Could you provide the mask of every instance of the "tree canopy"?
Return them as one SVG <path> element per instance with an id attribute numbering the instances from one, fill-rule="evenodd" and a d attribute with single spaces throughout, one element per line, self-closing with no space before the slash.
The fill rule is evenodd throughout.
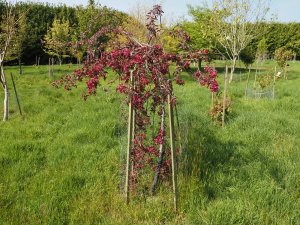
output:
<path id="1" fill-rule="evenodd" d="M 111 27 L 126 26 L 137 36 L 138 31 L 142 35 L 144 31 L 140 28 L 142 23 L 132 16 L 105 6 L 98 4 L 94 1 L 90 1 L 87 7 L 81 6 L 72 7 L 62 4 L 57 5 L 47 3 L 19 2 L 14 5 L 17 19 L 22 17 L 20 15 L 26 14 L 18 23 L 17 28 L 19 34 L 15 35 L 15 43 L 11 49 L 14 53 L 7 57 L 7 63 L 17 63 L 17 61 L 21 61 L 26 64 L 34 64 L 37 56 L 40 58 L 40 63 L 47 63 L 50 56 L 44 49 L 43 40 L 52 26 L 55 19 L 61 21 L 68 21 L 70 40 L 73 42 L 79 42 L 92 36 L 98 30 L 102 27 L 111 26 Z M 281 47 L 286 47 L 296 53 L 299 59 L 300 53 L 300 23 L 261 22 L 257 27 L 259 31 L 264 27 L 266 28 L 261 37 L 251 38 L 247 52 L 252 51 L 256 52 L 259 47 L 258 44 L 264 44 L 266 48 L 265 57 L 274 57 L 275 50 Z M 212 52 L 219 53 L 216 51 L 212 51 L 217 49 L 221 52 L 226 54 L 225 50 L 217 40 L 217 30 L 209 25 L 212 20 L 212 9 L 207 7 L 195 6 L 188 6 L 192 21 L 183 21 L 181 25 L 184 29 L 191 37 L 191 44 L 192 48 L 197 49 L 208 48 Z M 84 45 L 69 49 L 69 60 L 73 61 L 75 59 L 81 61 L 86 54 L 87 47 Z M 160 42 L 171 52 L 177 51 L 177 42 L 166 34 L 161 38 Z M 103 35 L 98 38 L 98 43 L 106 43 L 112 38 L 108 35 Z M 0 0 L 0 13 L 4 16 L 5 4 L 4 0 Z M 4 18 L 0 16 L 0 24 Z M 245 26 L 251 26 L 251 22 Z M 263 43 L 260 41 L 264 38 Z"/>
<path id="2" fill-rule="evenodd" d="M 44 51 L 43 40 L 49 30 L 52 26 L 55 19 L 61 21 L 68 21 L 70 33 L 73 41 L 80 40 L 80 35 L 86 31 L 91 35 L 102 26 L 109 24 L 112 26 L 118 26 L 122 24 L 127 15 L 122 12 L 97 4 L 93 1 L 89 1 L 92 2 L 86 7 L 81 6 L 71 7 L 64 4 L 54 5 L 56 4 L 28 2 L 19 2 L 14 5 L 14 9 L 18 18 L 20 14 L 25 14 L 24 23 L 27 25 L 22 28 L 22 35 L 19 36 L 19 43 L 22 50 L 20 57 L 23 63 L 28 64 L 34 64 L 36 57 L 40 57 L 41 63 L 47 63 L 49 57 L 48 53 Z M 5 9 L 5 1 L 0 0 L 0 12 L 2 16 Z M 98 41 L 107 41 L 109 37 L 101 37 Z M 9 63 L 13 63 L 15 58 L 8 59 Z M 0 16 L 0 24 L 4 18 Z M 77 57 L 72 54 L 75 59 Z M 86 37 L 89 37 L 88 33 Z"/>

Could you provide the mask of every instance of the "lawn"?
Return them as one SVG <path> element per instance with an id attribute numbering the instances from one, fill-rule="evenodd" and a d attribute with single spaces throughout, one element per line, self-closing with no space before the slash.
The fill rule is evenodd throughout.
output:
<path id="1" fill-rule="evenodd" d="M 280 79 L 276 84 L 275 99 L 254 99 L 245 97 L 247 71 L 236 72 L 238 77 L 229 87 L 229 93 L 233 102 L 232 111 L 224 129 L 212 122 L 209 115 L 210 101 L 210 93 L 204 88 L 199 86 L 189 75 L 185 75 L 186 84 L 182 87 L 175 87 L 175 93 L 178 98 L 178 109 L 183 151 L 179 158 L 179 178 L 180 209 L 177 215 L 173 213 L 171 182 L 166 182 L 155 197 L 148 196 L 148 192 L 135 193 L 130 205 L 126 206 L 124 197 L 119 191 L 120 177 L 120 162 L 126 141 L 126 125 L 124 121 L 124 105 L 114 86 L 105 85 L 100 87 L 98 95 L 83 102 L 81 95 L 84 88 L 84 84 L 70 92 L 52 87 L 51 81 L 73 70 L 75 66 L 66 65 L 55 67 L 55 77 L 49 78 L 47 72 L 47 66 L 33 67 L 25 66 L 23 75 L 18 75 L 16 66 L 7 68 L 6 74 L 14 73 L 21 104 L 24 115 L 20 117 L 10 79 L 8 75 L 11 95 L 10 110 L 10 119 L 7 123 L 0 122 L 0 224 L 199 224 L 294 224 L 300 224 L 300 62 L 290 62 L 289 80 Z M 224 62 L 217 62 L 221 84 L 224 70 Z M 271 71 L 276 64 L 269 61 L 262 66 L 267 71 Z M 251 73 L 251 84 L 255 73 Z M 4 107 L 0 105 L 0 113 Z M 4 99 L 1 92 L 0 99 Z"/>

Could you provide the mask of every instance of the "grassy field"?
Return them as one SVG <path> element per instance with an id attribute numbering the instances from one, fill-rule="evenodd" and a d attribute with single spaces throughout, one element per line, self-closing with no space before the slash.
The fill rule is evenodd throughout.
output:
<path id="1" fill-rule="evenodd" d="M 165 224 L 258 224 L 268 224 L 289 225 L 300 224 L 300 79 L 300 62 L 290 64 L 289 80 L 280 79 L 277 83 L 275 99 L 253 99 L 245 97 L 246 73 L 241 73 L 242 79 L 238 79 L 230 85 L 229 90 L 233 103 L 233 110 L 225 128 L 214 125 L 209 117 L 210 95 L 206 89 L 201 87 L 187 75 L 185 75 L 186 85 L 182 87 L 176 87 L 175 92 L 178 97 L 178 107 L 184 147 L 179 166 L 180 210 L 178 214 L 173 214 L 171 186 L 167 183 L 156 197 L 136 195 L 128 207 L 124 202 L 124 198 L 119 191 L 120 140 L 126 139 L 126 130 L 118 129 L 124 127 L 120 105 L 121 100 L 113 87 L 107 92 L 99 91 L 98 95 L 83 102 L 81 95 L 84 84 L 70 92 L 53 88 L 50 83 L 54 79 L 74 69 L 67 65 L 55 68 L 55 78 L 47 78 L 47 67 L 25 67 L 24 75 L 18 76 L 16 67 L 7 68 L 7 74 L 14 73 L 24 115 L 22 119 L 19 115 L 11 83 L 10 119 L 7 123 L 0 122 L 0 224 Z M 271 70 L 275 64 L 267 61 L 263 66 L 267 70 Z M 217 64 L 222 78 L 223 62 Z M 0 104 L 0 113 L 4 109 Z M 4 99 L 1 92 L 0 99 Z"/>

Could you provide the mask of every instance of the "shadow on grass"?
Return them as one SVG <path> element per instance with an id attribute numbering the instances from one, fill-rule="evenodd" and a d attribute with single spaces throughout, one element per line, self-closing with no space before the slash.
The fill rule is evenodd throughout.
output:
<path id="1" fill-rule="evenodd" d="M 278 164 L 279 163 L 261 149 L 234 138 L 227 138 L 224 140 L 216 135 L 216 129 L 220 129 L 222 128 L 212 127 L 205 123 L 195 116 L 189 115 L 189 130 L 187 136 L 187 143 L 179 159 L 180 165 L 180 169 L 186 181 L 193 180 L 201 185 L 202 192 L 209 200 L 213 200 L 221 193 L 220 190 L 225 190 L 227 185 L 231 186 L 237 181 L 245 184 L 246 185 L 253 176 L 261 176 L 262 179 L 267 179 L 272 178 L 281 188 L 285 188 L 285 184 L 283 172 Z M 241 168 L 252 168 L 251 171 L 246 170 Z M 183 130 L 182 132 L 188 132 Z"/>
<path id="2" fill-rule="evenodd" d="M 280 188 L 285 189 L 286 185 L 285 180 L 285 176 L 284 172 L 280 166 L 279 165 L 278 161 L 270 157 L 257 149 L 255 150 L 251 150 L 250 153 L 249 163 L 253 161 L 257 161 L 260 162 L 262 166 L 261 167 L 263 171 L 261 174 L 266 173 L 267 175 L 267 177 L 272 178 L 273 182 L 274 180 L 279 187 L 280 185 Z"/>
<path id="3" fill-rule="evenodd" d="M 209 181 L 211 177 L 220 172 L 225 176 L 227 176 L 226 172 L 226 168 L 238 168 L 241 164 L 245 163 L 245 161 L 237 149 L 238 146 L 244 146 L 243 142 L 233 141 L 223 141 L 218 138 L 211 127 L 206 125 L 201 126 L 201 122 L 196 122 L 197 118 L 189 117 L 189 132 L 187 138 L 187 145 L 182 154 L 179 160 L 180 162 L 180 168 L 182 171 L 185 179 L 195 178 L 203 184 L 204 192 L 208 199 L 215 199 L 215 193 L 214 188 L 210 188 L 211 185 Z"/>

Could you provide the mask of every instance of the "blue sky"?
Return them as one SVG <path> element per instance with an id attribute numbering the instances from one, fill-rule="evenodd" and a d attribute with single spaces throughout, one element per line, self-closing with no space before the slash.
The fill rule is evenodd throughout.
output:
<path id="1" fill-rule="evenodd" d="M 97 0 L 102 5 L 106 5 L 119 10 L 126 12 L 132 8 L 133 8 L 136 2 L 140 2 L 140 3 L 148 5 L 152 5 L 158 3 L 162 4 L 164 10 L 166 15 L 167 19 L 175 21 L 179 18 L 188 18 L 186 4 L 195 5 L 201 5 L 202 0 Z M 271 0 L 271 13 L 277 15 L 278 21 L 287 22 L 293 21 L 300 22 L 300 0 Z M 86 5 L 89 0 L 35 0 L 40 2 L 59 3 L 65 3 L 69 5 L 80 5 L 78 4 Z"/>

